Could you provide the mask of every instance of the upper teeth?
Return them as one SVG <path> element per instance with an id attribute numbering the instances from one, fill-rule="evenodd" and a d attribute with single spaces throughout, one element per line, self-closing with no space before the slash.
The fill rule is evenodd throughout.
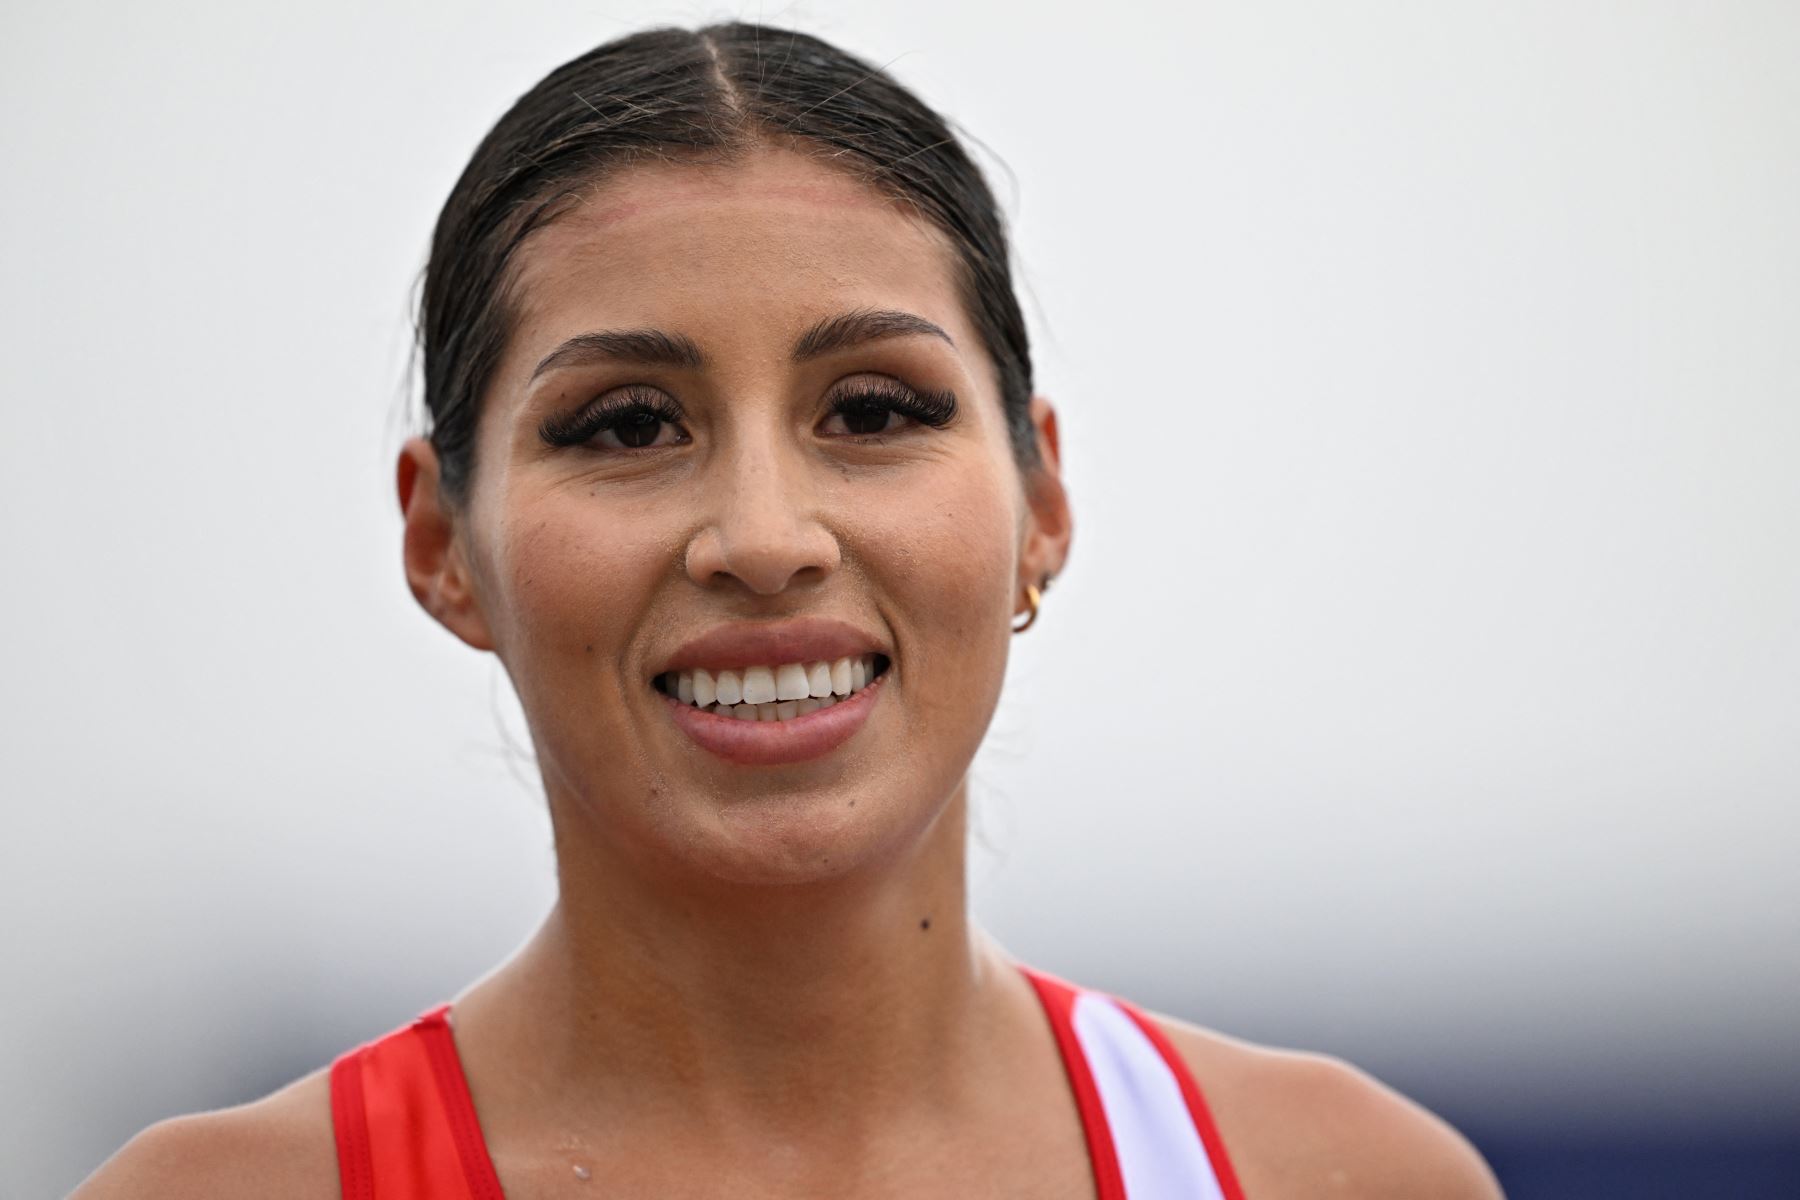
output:
<path id="1" fill-rule="evenodd" d="M 874 676 L 874 654 L 823 661 L 713 671 L 698 669 L 666 673 L 660 678 L 665 689 L 683 703 L 746 719 L 787 719 L 835 704 L 838 699 L 863 688 Z"/>

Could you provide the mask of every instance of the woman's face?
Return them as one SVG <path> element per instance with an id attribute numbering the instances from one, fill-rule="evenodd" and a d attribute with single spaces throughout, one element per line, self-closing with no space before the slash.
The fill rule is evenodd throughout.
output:
<path id="1" fill-rule="evenodd" d="M 1023 584 L 1059 570 L 1069 530 L 1047 403 L 1033 402 L 1051 465 L 1028 487 L 1012 457 L 992 366 L 957 296 L 952 249 L 935 229 L 865 185 L 792 152 L 766 149 L 732 165 L 642 164 L 616 175 L 524 244 L 515 262 L 519 320 L 484 402 L 471 498 L 437 561 L 424 552 L 432 502 L 408 506 L 408 562 L 417 594 L 455 633 L 502 658 L 525 709 L 563 843 L 577 825 L 638 863 L 686 866 L 731 881 L 796 882 L 839 875 L 916 845 L 957 793 L 996 704 Z M 761 667 L 788 700 L 756 711 L 700 709 L 710 679 L 714 707 L 729 698 L 728 669 L 748 702 L 765 696 Z M 840 657 L 887 664 L 868 689 L 842 696 Z"/>

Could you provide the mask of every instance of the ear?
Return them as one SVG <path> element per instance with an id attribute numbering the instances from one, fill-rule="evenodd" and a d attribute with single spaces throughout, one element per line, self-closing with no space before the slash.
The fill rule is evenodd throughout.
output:
<path id="1" fill-rule="evenodd" d="M 397 492 L 404 520 L 403 563 L 410 590 L 421 606 L 456 636 L 476 649 L 494 650 L 494 643 L 478 602 L 453 512 L 440 491 L 440 463 L 435 449 L 426 437 L 410 437 L 401 449 L 397 465 Z"/>
<path id="2" fill-rule="evenodd" d="M 1029 408 L 1042 464 L 1024 480 L 1028 509 L 1019 558 L 1018 596 L 1023 597 L 1026 584 L 1044 588 L 1045 580 L 1061 573 L 1066 563 L 1072 536 L 1072 513 L 1061 477 L 1059 432 L 1055 410 L 1046 396 L 1033 395 Z M 1014 611 L 1017 616 L 1028 610 L 1022 606 Z"/>

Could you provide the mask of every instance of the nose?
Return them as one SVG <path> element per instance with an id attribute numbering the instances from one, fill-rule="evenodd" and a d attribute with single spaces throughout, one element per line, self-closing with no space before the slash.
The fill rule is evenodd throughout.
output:
<path id="1" fill-rule="evenodd" d="M 836 569 L 842 557 L 837 537 L 824 520 L 811 468 L 793 448 L 766 444 L 744 445 L 716 462 L 701 481 L 707 516 L 688 543 L 685 566 L 691 579 L 708 588 L 730 578 L 759 595 L 776 595 L 798 582 L 822 580 Z"/>

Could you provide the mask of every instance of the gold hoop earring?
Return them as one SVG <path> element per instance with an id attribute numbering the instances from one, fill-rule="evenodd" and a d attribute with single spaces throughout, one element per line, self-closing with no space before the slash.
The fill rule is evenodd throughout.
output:
<path id="1" fill-rule="evenodd" d="M 1024 632 L 1034 624 L 1039 612 L 1041 597 L 1040 589 L 1027 583 L 1025 590 L 1030 609 L 1023 623 L 1012 626 L 1012 632 L 1016 634 Z"/>

